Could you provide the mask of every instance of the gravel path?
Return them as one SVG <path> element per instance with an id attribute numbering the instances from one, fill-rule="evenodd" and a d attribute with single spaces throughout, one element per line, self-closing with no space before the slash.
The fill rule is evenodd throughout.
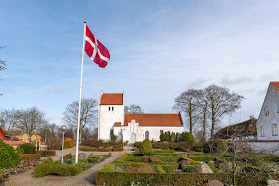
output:
<path id="1" fill-rule="evenodd" d="M 5 185 L 18 186 L 50 186 L 48 185 L 55 186 L 57 185 L 62 186 L 70 186 L 83 185 L 81 186 L 90 185 L 94 185 L 95 183 L 96 175 L 96 171 L 97 171 L 103 168 L 104 166 L 113 162 L 125 153 L 131 153 L 131 151 L 124 151 L 120 152 L 112 152 L 111 154 L 112 156 L 108 158 L 104 161 L 98 164 L 87 170 L 76 176 L 64 177 L 53 176 L 49 176 L 38 178 L 34 178 L 32 175 L 34 170 L 30 170 L 24 173 L 22 173 L 18 175 L 11 175 L 9 181 L 5 182 Z M 93 152 L 94 155 L 108 154 L 106 151 L 105 153 L 99 152 Z M 61 153 L 62 152 L 57 152 L 58 157 L 54 158 L 55 159 L 59 159 L 59 153 Z M 69 152 L 74 149 L 67 149 Z M 82 152 L 84 151 L 80 151 L 80 153 Z M 92 153 L 91 151 L 89 154 Z M 66 154 L 68 153 L 63 153 Z M 74 154 L 76 153 L 71 153 Z"/>

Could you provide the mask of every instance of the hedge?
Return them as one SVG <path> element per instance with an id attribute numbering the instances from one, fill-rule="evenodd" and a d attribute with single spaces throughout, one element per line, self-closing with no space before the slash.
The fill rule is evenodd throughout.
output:
<path id="1" fill-rule="evenodd" d="M 39 159 L 41 158 L 41 155 L 39 154 L 20 154 L 20 158 L 21 156 L 22 160 L 26 160 Z"/>
<path id="2" fill-rule="evenodd" d="M 167 149 L 163 150 L 157 150 L 156 149 L 155 154 L 160 154 L 158 153 L 162 154 L 160 153 L 167 154 L 174 154 L 175 152 L 175 150 Z"/>
<path id="3" fill-rule="evenodd" d="M 52 150 L 40 150 L 42 151 L 37 151 L 34 153 L 39 154 L 43 157 L 46 156 L 55 156 L 56 154 L 56 152 Z"/>
<path id="4" fill-rule="evenodd" d="M 154 155 L 154 156 L 159 158 L 161 161 L 166 162 L 166 161 L 171 162 L 177 162 L 182 156 L 183 155 L 179 156 L 168 156 Z"/>
<path id="5" fill-rule="evenodd" d="M 120 148 L 113 148 L 113 151 L 123 151 L 123 147 L 118 147 Z"/>
<path id="6" fill-rule="evenodd" d="M 205 182 L 209 180 L 218 180 L 224 184 L 232 185 L 233 175 L 230 173 L 218 173 L 214 174 L 198 173 L 172 173 L 168 174 L 160 173 L 142 173 L 136 172 L 138 173 L 132 172 L 110 172 L 98 171 L 96 177 L 96 185 L 125 185 L 131 182 L 144 182 L 153 185 L 192 185 L 201 185 Z M 236 174 L 236 179 L 237 185 L 264 185 L 267 175 L 265 174 L 246 173 Z M 279 179 L 279 174 L 269 174 L 274 179 Z"/>
<path id="7" fill-rule="evenodd" d="M 23 153 L 26 154 L 34 154 L 36 149 L 36 146 L 33 144 L 29 143 L 25 143 L 23 144 L 22 144 L 18 146 L 17 146 L 16 150 L 19 151 L 19 149 L 23 149 Z"/>
<path id="8" fill-rule="evenodd" d="M 92 148 L 86 148 L 82 150 L 84 151 L 97 151 L 99 150 L 95 147 L 90 147 Z"/>

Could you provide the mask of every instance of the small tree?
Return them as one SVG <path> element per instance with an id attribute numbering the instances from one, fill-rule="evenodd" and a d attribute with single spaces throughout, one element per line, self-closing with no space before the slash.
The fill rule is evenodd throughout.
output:
<path id="1" fill-rule="evenodd" d="M 146 154 L 150 154 L 154 153 L 154 151 L 152 147 L 152 144 L 148 138 L 146 139 L 145 139 L 140 147 L 140 153 Z"/>
<path id="2" fill-rule="evenodd" d="M 111 141 L 116 141 L 117 137 L 116 135 L 112 134 L 111 137 Z"/>

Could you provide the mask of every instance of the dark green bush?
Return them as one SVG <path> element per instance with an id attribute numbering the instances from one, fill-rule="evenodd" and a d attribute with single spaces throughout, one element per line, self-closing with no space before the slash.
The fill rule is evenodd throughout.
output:
<path id="1" fill-rule="evenodd" d="M 101 156 L 92 156 L 88 158 L 88 162 L 90 162 L 95 163 L 99 161 L 100 157 Z"/>
<path id="2" fill-rule="evenodd" d="M 112 134 L 111 137 L 111 141 L 116 141 L 117 137 L 116 135 Z"/>
<path id="3" fill-rule="evenodd" d="M 49 175 L 68 176 L 73 176 L 78 174 L 82 172 L 82 167 L 80 164 L 74 165 L 63 164 L 59 161 L 54 162 L 51 158 L 48 159 L 44 161 L 35 168 L 35 172 L 34 177 L 36 177 L 36 178 L 45 176 Z"/>
<path id="4" fill-rule="evenodd" d="M 30 143 L 25 143 L 20 145 L 17 147 L 17 151 L 20 147 L 20 149 L 23 149 L 23 153 L 26 154 L 34 154 L 36 149 L 36 146 Z"/>
<path id="5" fill-rule="evenodd" d="M 21 159 L 17 152 L 15 152 L 14 148 L 11 146 L 7 144 L 2 140 L 0 138 L 0 168 L 5 168 L 14 166 L 20 163 Z"/>
<path id="6" fill-rule="evenodd" d="M 152 144 L 148 138 L 146 139 L 145 139 L 140 147 L 140 153 L 147 154 L 153 154 L 154 152 L 153 147 L 152 149 Z"/>
<path id="7" fill-rule="evenodd" d="M 21 156 L 22 160 L 26 160 L 39 159 L 41 158 L 41 155 L 39 154 L 20 154 L 20 158 Z"/>
<path id="8" fill-rule="evenodd" d="M 171 165 L 161 165 L 162 169 L 167 173 L 174 173 L 175 167 Z"/>
<path id="9" fill-rule="evenodd" d="M 56 152 L 52 150 L 40 150 L 42 151 L 37 151 L 34 153 L 39 154 L 43 157 L 54 156 L 55 156 Z"/>

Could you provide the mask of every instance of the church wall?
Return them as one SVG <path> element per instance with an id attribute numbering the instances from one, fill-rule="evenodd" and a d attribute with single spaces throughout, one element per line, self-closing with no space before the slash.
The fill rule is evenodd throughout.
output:
<path id="1" fill-rule="evenodd" d="M 110 140 L 110 131 L 113 130 L 114 124 L 115 122 L 119 122 L 123 123 L 124 121 L 124 105 L 100 105 L 99 110 L 99 116 L 98 121 L 99 133 L 98 138 L 104 140 Z M 113 106 L 113 110 L 112 112 L 112 108 Z M 110 111 L 109 109 L 110 107 Z"/>

